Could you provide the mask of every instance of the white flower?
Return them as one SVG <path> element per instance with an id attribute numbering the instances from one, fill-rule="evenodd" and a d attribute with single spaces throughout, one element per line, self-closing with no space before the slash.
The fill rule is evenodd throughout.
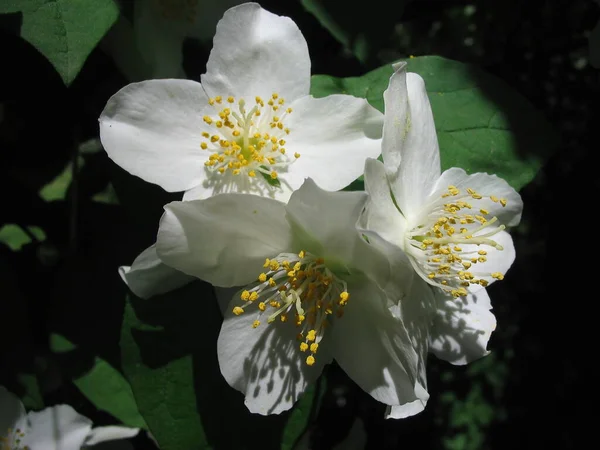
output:
<path id="1" fill-rule="evenodd" d="M 252 2 L 228 10 L 218 25 L 213 48 L 201 83 L 185 80 L 155 80 L 132 84 L 124 88 L 110 99 L 100 118 L 100 134 L 103 145 L 111 158 L 130 172 L 171 191 L 185 191 L 184 200 L 204 198 L 223 192 L 245 192 L 287 201 L 293 190 L 298 188 L 306 177 L 311 177 L 324 189 L 335 191 L 343 188 L 362 174 L 365 157 L 376 157 L 380 152 L 383 115 L 362 99 L 344 95 L 333 95 L 319 100 L 308 95 L 310 83 L 310 62 L 306 42 L 297 26 L 289 18 L 273 15 Z M 140 254 L 131 267 L 122 266 L 119 273 L 135 294 L 145 298 L 168 291 L 192 280 L 159 262 L 153 246 Z"/>
<path id="2" fill-rule="evenodd" d="M 303 186 L 292 195 L 288 204 L 259 196 L 243 194 L 223 194 L 204 200 L 169 203 L 160 224 L 157 242 L 158 255 L 167 265 L 221 287 L 246 286 L 231 298 L 219 336 L 217 350 L 222 374 L 230 385 L 243 393 L 249 410 L 261 414 L 276 414 L 290 408 L 309 383 L 317 378 L 325 364 L 334 358 L 353 380 L 376 399 L 389 405 L 401 405 L 426 400 L 426 392 L 416 391 L 417 357 L 401 318 L 394 315 L 390 310 L 410 286 L 413 270 L 400 252 L 393 252 L 391 258 L 385 251 L 394 248 L 373 233 L 365 232 L 366 240 L 355 226 L 366 200 L 365 192 L 329 192 L 321 189 L 308 178 Z"/>
<path id="3" fill-rule="evenodd" d="M 426 317 L 433 311 L 429 320 L 424 320 L 420 328 L 422 337 L 414 341 L 415 345 L 455 364 L 464 364 L 487 354 L 486 345 L 496 324 L 485 287 L 496 280 L 502 279 L 514 260 L 515 254 L 513 243 L 505 228 L 517 225 L 521 218 L 522 202 L 519 194 L 502 179 L 485 173 L 468 174 L 462 169 L 452 168 L 441 173 L 439 149 L 432 112 L 422 78 L 415 73 L 405 73 L 405 63 L 397 64 L 384 95 L 385 113 L 382 148 L 384 162 L 368 159 L 365 166 L 365 189 L 370 195 L 362 223 L 368 230 L 374 230 L 405 253 L 422 281 L 415 279 L 415 284 L 430 284 L 435 296 L 435 304 L 411 299 Z M 391 416 L 396 417 L 399 409 L 392 407 Z"/>
<path id="4" fill-rule="evenodd" d="M 312 177 L 324 190 L 340 190 L 362 174 L 365 157 L 376 157 L 380 152 L 382 115 L 365 101 L 345 94 L 316 99 L 309 95 L 310 79 L 310 61 L 306 41 L 292 19 L 275 15 L 252 2 L 228 10 L 218 24 L 213 47 L 201 82 L 174 79 L 154 80 L 130 84 L 111 97 L 100 117 L 100 138 L 109 156 L 126 170 L 169 191 L 185 191 L 184 200 L 206 198 L 222 192 L 242 192 L 268 196 L 284 201 L 301 185 L 305 177 Z"/>
<path id="5" fill-rule="evenodd" d="M 240 1 L 224 0 L 219 1 L 177 0 L 137 0 L 132 3 L 133 12 L 132 23 L 122 14 L 101 42 L 101 47 L 111 56 L 122 73 L 132 82 L 152 78 L 184 78 L 182 47 L 185 39 L 189 37 L 197 39 L 202 43 L 208 43 L 213 37 L 217 22 L 228 8 L 241 3 Z"/>
<path id="6" fill-rule="evenodd" d="M 79 414 L 70 405 L 59 405 L 47 408 L 39 412 L 32 412 L 26 413 L 23 405 L 17 397 L 0 385 L 0 448 L 8 450 L 78 450 L 106 441 L 131 438 L 139 432 L 139 428 L 129 428 L 118 426 L 109 426 L 92 428 L 92 421 Z"/>

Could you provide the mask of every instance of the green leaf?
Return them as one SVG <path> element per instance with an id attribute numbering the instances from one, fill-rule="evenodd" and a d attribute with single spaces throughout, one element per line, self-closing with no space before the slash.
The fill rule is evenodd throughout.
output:
<path id="1" fill-rule="evenodd" d="M 494 173 L 508 181 L 516 190 L 520 189 L 532 180 L 543 163 L 558 146 L 558 136 L 544 117 L 522 96 L 501 80 L 473 66 L 440 57 L 424 56 L 409 59 L 407 69 L 424 77 L 434 115 L 441 154 L 442 168 L 461 167 L 469 173 L 480 172 Z M 311 93 L 317 97 L 340 93 L 366 98 L 372 106 L 384 112 L 383 95 L 393 71 L 391 65 L 379 68 L 360 77 L 338 78 L 322 75 L 313 76 L 311 82 Z"/>
<path id="2" fill-rule="evenodd" d="M 103 359 L 95 356 L 92 369 L 82 375 L 74 377 L 72 381 L 77 387 L 98 409 L 108 412 L 127 426 L 136 427 L 147 429 L 147 426 L 139 411 L 129 383 L 120 372 Z M 53 333 L 50 337 L 50 345 L 53 352 L 66 356 L 71 352 L 75 358 L 77 347 L 64 337 Z"/>
<path id="3" fill-rule="evenodd" d="M 18 384 L 24 388 L 24 392 L 21 396 L 21 400 L 26 408 L 36 410 L 43 409 L 45 405 L 43 399 L 37 377 L 35 374 L 21 373 L 17 375 Z"/>
<path id="4" fill-rule="evenodd" d="M 216 343 L 222 320 L 212 288 L 209 284 L 198 281 L 167 294 L 144 300 L 128 297 L 123 323 L 121 341 L 123 370 L 130 383 L 142 414 L 162 450 L 215 449 L 229 448 L 260 449 L 290 449 L 307 425 L 316 393 L 313 388 L 304 394 L 293 411 L 271 416 L 263 416 L 249 413 L 244 403 L 243 395 L 229 386 L 220 373 L 216 351 Z"/>
<path id="5" fill-rule="evenodd" d="M 44 55 L 56 69 L 65 83 L 69 85 L 75 78 L 81 69 L 87 57 L 97 44 L 118 18 L 119 10 L 114 0 L 3 0 L 0 4 L 0 13 L 21 13 L 20 35 Z"/>
<path id="6" fill-rule="evenodd" d="M 391 6 L 388 0 L 371 0 L 367 6 L 360 8 L 360 14 L 353 14 L 348 11 L 349 6 L 347 0 L 301 0 L 302 4 L 307 11 L 314 15 L 324 28 L 328 30 L 336 40 L 342 44 L 346 50 L 350 52 L 360 61 L 367 64 L 377 56 L 377 51 L 386 43 L 393 31 L 394 25 L 398 22 L 406 4 L 410 0 L 395 0 Z"/>
<path id="7" fill-rule="evenodd" d="M 27 226 L 25 229 L 15 224 L 5 224 L 0 229 L 0 242 L 6 244 L 12 251 L 19 251 L 24 246 L 30 243 L 35 239 L 39 242 L 44 241 L 46 238 L 45 232 L 41 228 L 34 226 Z"/>

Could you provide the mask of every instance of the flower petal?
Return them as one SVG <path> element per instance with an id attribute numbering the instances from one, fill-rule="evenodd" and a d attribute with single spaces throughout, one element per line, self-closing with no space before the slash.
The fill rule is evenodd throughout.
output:
<path id="1" fill-rule="evenodd" d="M 492 307 L 486 289 L 480 289 L 475 294 L 471 293 L 467 296 L 456 299 L 436 288 L 436 313 L 431 330 L 430 343 L 431 352 L 441 359 L 456 365 L 464 365 L 489 354 L 487 344 L 492 332 L 496 327 L 496 319 L 490 311 Z"/>
<path id="2" fill-rule="evenodd" d="M 523 208 L 523 203 L 520 195 L 503 179 L 495 175 L 491 175 L 486 173 L 475 173 L 470 175 L 460 168 L 452 168 L 444 171 L 436 184 L 430 197 L 438 197 L 446 191 L 451 184 L 464 193 L 468 188 L 472 189 L 484 197 L 472 204 L 478 208 L 483 208 L 487 210 L 490 216 L 498 216 L 499 224 L 503 224 L 508 227 L 516 226 L 520 221 Z M 506 200 L 506 206 L 503 207 L 499 201 L 493 202 L 489 196 L 494 196 L 500 199 Z"/>
<path id="3" fill-rule="evenodd" d="M 24 446 L 28 446 L 33 449 L 41 448 L 54 448 L 64 450 L 79 450 L 83 444 L 92 427 L 92 421 L 76 412 L 70 405 L 59 405 L 47 408 L 39 412 L 29 412 L 27 416 L 30 424 L 30 429 L 24 438 L 22 444 Z"/>
<path id="4" fill-rule="evenodd" d="M 11 392 L 7 390 L 4 386 L 0 386 L 0 436 L 4 435 L 8 429 L 16 430 L 17 428 L 24 432 L 26 424 L 25 421 L 26 415 L 24 406 L 18 397 Z"/>
<path id="5" fill-rule="evenodd" d="M 384 162 L 396 200 L 403 214 L 407 217 L 417 214 L 440 175 L 441 170 L 438 144 L 433 115 L 423 79 L 415 73 L 408 73 L 404 75 L 405 65 L 396 65 L 396 73 L 390 78 L 390 86 L 384 94 L 386 117 L 383 135 Z M 408 112 L 404 113 L 403 101 L 408 98 Z M 385 159 L 392 153 L 398 153 L 391 162 Z"/>
<path id="6" fill-rule="evenodd" d="M 194 81 L 169 79 L 167 80 L 152 80 L 127 85 L 109 99 L 99 119 L 101 141 L 110 158 L 129 172 L 146 180 L 159 185 L 168 191 L 183 191 L 200 184 L 205 177 L 204 163 L 209 155 L 200 149 L 201 133 L 209 126 L 203 122 L 203 108 L 209 107 L 206 95 L 200 84 Z"/>
<path id="7" fill-rule="evenodd" d="M 406 230 L 406 221 L 394 203 L 383 163 L 377 160 L 369 158 L 365 164 L 365 171 L 364 176 L 365 186 L 365 190 L 369 195 L 365 211 L 361 219 L 361 225 L 367 229 L 375 231 L 383 238 L 402 249 L 405 245 L 404 238 L 404 234 Z"/>
<path id="8" fill-rule="evenodd" d="M 310 60 L 306 41 L 297 26 L 290 18 L 275 15 L 263 9 L 257 3 L 246 3 L 227 10 L 218 24 L 213 46 L 207 65 L 207 72 L 201 76 L 201 81 L 209 96 L 232 96 L 253 99 L 257 96 L 268 98 L 276 92 L 288 102 L 309 94 L 310 84 Z"/>
<path id="9" fill-rule="evenodd" d="M 271 258 L 289 249 L 291 242 L 291 232 L 285 217 L 285 205 L 278 201 L 247 194 L 222 194 L 208 199 L 185 202 L 173 202 L 165 206 L 165 212 L 160 222 L 156 247 L 158 255 L 164 263 L 183 272 L 200 278 L 216 286 L 227 287 L 249 284 L 261 271 L 266 257 Z"/>
<path id="10" fill-rule="evenodd" d="M 156 250 L 156 246 L 152 245 L 141 253 L 133 262 L 132 266 L 123 266 L 119 267 L 119 273 L 122 279 L 136 296 L 145 299 L 174 290 L 196 279 L 197 278 L 188 275 L 170 267 L 163 263 L 158 257 Z"/>
<path id="11" fill-rule="evenodd" d="M 394 316 L 386 307 L 387 299 L 384 293 L 373 283 L 368 281 L 349 286 L 350 300 L 345 308 L 343 317 L 336 320 L 331 330 L 333 345 L 332 351 L 335 359 L 347 374 L 365 391 L 379 401 L 389 405 L 401 405 L 418 399 L 415 390 L 415 380 L 418 359 L 402 321 Z"/>
<path id="12" fill-rule="evenodd" d="M 93 428 L 86 438 L 84 445 L 89 446 L 108 441 L 132 438 L 138 434 L 140 430 L 139 428 L 132 428 L 121 426 L 103 426 Z"/>
<path id="13" fill-rule="evenodd" d="M 307 355 L 300 351 L 296 337 L 298 330 L 292 323 L 276 321 L 268 325 L 265 317 L 261 319 L 261 323 L 256 329 L 251 325 L 259 316 L 258 308 L 254 305 L 238 317 L 232 313 L 232 308 L 242 303 L 236 295 L 229 304 L 217 343 L 218 358 L 222 374 L 230 385 L 245 395 L 245 403 L 251 412 L 263 415 L 278 414 L 291 408 L 310 382 L 315 381 L 321 373 L 323 366 L 331 361 L 327 343 L 327 336 L 321 341 L 314 366 L 308 366 L 305 362 Z"/>
<path id="14" fill-rule="evenodd" d="M 388 418 L 399 419 L 406 418 L 417 414 L 421 412 L 425 409 L 429 396 L 427 390 L 418 382 L 415 383 L 415 392 L 418 398 L 417 400 L 400 405 L 392 405 L 387 407 L 384 416 L 387 420 Z"/>
<path id="15" fill-rule="evenodd" d="M 290 154 L 299 153 L 300 157 L 289 167 L 285 178 L 294 188 L 298 188 L 306 177 L 312 178 L 323 190 L 338 191 L 348 185 L 363 173 L 365 158 L 376 158 L 381 152 L 381 141 L 383 121 L 383 115 L 369 104 L 366 100 L 347 95 L 331 95 L 323 98 L 304 97 L 297 100 L 291 105 L 292 112 L 285 120 L 290 132 L 286 139 L 286 149 Z"/>
<path id="16" fill-rule="evenodd" d="M 486 280 L 490 284 L 497 280 L 489 275 L 498 272 L 496 273 L 506 274 L 514 261 L 516 256 L 514 245 L 511 237 L 509 233 L 502 231 L 491 237 L 496 243 L 503 247 L 501 251 L 493 247 L 470 245 L 462 245 L 463 250 L 475 252 L 484 248 L 487 253 L 485 262 L 479 262 L 470 267 L 469 271 L 474 274 L 477 278 L 481 278 Z M 476 285 L 471 285 L 468 291 L 475 292 L 482 288 Z"/>

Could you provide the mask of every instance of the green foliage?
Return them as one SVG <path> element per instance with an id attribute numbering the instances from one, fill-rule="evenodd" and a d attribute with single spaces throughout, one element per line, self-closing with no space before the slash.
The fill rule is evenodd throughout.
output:
<path id="1" fill-rule="evenodd" d="M 21 15 L 20 35 L 31 44 L 46 57 L 59 73 L 65 84 L 69 85 L 77 76 L 90 52 L 94 49 L 100 40 L 116 21 L 120 11 L 113 0 L 3 0 L 0 4 L 0 14 L 12 13 Z"/>
<path id="2" fill-rule="evenodd" d="M 315 395 L 314 389 L 307 391 L 292 411 L 274 416 L 262 416 L 248 412 L 242 394 L 229 387 L 220 372 L 215 349 L 222 318 L 211 286 L 200 281 L 171 292 L 145 301 L 130 296 L 125 311 L 121 339 L 123 369 L 132 387 L 141 412 L 151 432 L 163 450 L 172 450 L 237 448 L 290 449 L 307 426 Z"/>
<path id="3" fill-rule="evenodd" d="M 41 241 L 45 240 L 46 236 L 44 232 L 41 228 L 34 226 L 30 226 L 23 228 L 15 224 L 5 224 L 0 229 L 0 242 L 5 244 L 13 251 L 19 251 L 24 246 L 30 243 L 35 239 L 37 241 Z"/>
<path id="4" fill-rule="evenodd" d="M 407 69 L 424 77 L 434 115 L 440 148 L 443 170 L 452 167 L 463 167 L 468 173 L 481 172 L 494 173 L 505 179 L 516 189 L 520 189 L 532 180 L 546 159 L 558 145 L 557 136 L 545 119 L 527 100 L 499 79 L 473 66 L 444 58 L 432 56 L 409 58 Z M 383 95 L 393 71 L 391 65 L 379 68 L 360 77 L 340 78 L 323 75 L 313 75 L 311 82 L 311 93 L 317 97 L 338 93 L 348 94 L 367 99 L 371 105 L 383 112 L 384 108 Z"/>
<path id="5" fill-rule="evenodd" d="M 130 385 L 120 372 L 103 359 L 95 357 L 91 369 L 82 375 L 74 376 L 72 381 L 83 394 L 100 410 L 106 411 L 121 421 L 124 425 L 134 427 L 147 428 L 146 424 L 139 412 Z M 72 358 L 77 358 L 76 346 L 64 337 L 53 333 L 50 340 L 51 349 L 66 360 L 70 352 Z M 62 367 L 73 365 L 63 362 Z"/>

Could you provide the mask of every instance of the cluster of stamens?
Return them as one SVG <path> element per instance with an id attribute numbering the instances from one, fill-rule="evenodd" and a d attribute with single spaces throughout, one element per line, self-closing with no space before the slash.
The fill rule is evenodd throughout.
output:
<path id="1" fill-rule="evenodd" d="M 430 222 L 426 225 L 413 228 L 409 234 L 412 247 L 421 251 L 425 258 L 418 258 L 431 284 L 438 286 L 456 297 L 466 296 L 468 286 L 476 284 L 486 287 L 489 283 L 483 276 L 501 280 L 505 277 L 501 272 L 485 273 L 477 272 L 476 265 L 487 262 L 488 251 L 480 246 L 488 247 L 498 250 L 503 250 L 502 246 L 490 238 L 505 229 L 505 225 L 497 225 L 497 217 L 490 217 L 490 212 L 483 208 L 474 207 L 472 203 L 490 200 L 505 207 L 508 200 L 494 196 L 485 197 L 468 187 L 464 193 L 454 186 L 450 186 L 441 196 L 442 200 L 429 215 Z"/>
<path id="2" fill-rule="evenodd" d="M 9 428 L 5 436 L 0 436 L 0 450 L 30 450 L 29 446 L 21 446 L 22 439 L 24 438 L 25 434 L 22 430 L 18 428 L 14 430 Z"/>
<path id="3" fill-rule="evenodd" d="M 209 103 L 218 112 L 214 115 L 205 115 L 203 119 L 205 123 L 215 129 L 212 134 L 206 131 L 202 133 L 204 139 L 199 146 L 203 149 L 212 153 L 204 164 L 210 171 L 224 174 L 241 175 L 245 184 L 253 180 L 261 180 L 272 189 L 276 185 L 279 173 L 301 156 L 297 152 L 291 158 L 286 152 L 286 137 L 291 131 L 284 124 L 284 120 L 293 110 L 284 106 L 286 101 L 274 92 L 266 103 L 261 97 L 255 97 L 255 105 L 247 111 L 245 99 L 236 100 L 231 96 L 224 98 L 219 96 L 209 99 Z"/>
<path id="4" fill-rule="evenodd" d="M 346 283 L 335 276 L 327 267 L 324 260 L 302 250 L 299 254 L 283 253 L 272 259 L 266 259 L 264 265 L 265 271 L 259 275 L 256 283 L 241 292 L 240 298 L 244 304 L 233 308 L 233 313 L 237 315 L 243 314 L 250 305 L 258 304 L 258 315 L 252 326 L 256 329 L 261 323 L 262 317 L 268 314 L 267 319 L 268 324 L 278 320 L 285 322 L 291 321 L 300 329 L 297 338 L 300 342 L 299 347 L 302 352 L 310 351 L 310 355 L 306 357 L 306 363 L 310 366 L 314 365 L 317 351 L 330 317 L 342 317 L 345 306 L 349 299 Z"/>

